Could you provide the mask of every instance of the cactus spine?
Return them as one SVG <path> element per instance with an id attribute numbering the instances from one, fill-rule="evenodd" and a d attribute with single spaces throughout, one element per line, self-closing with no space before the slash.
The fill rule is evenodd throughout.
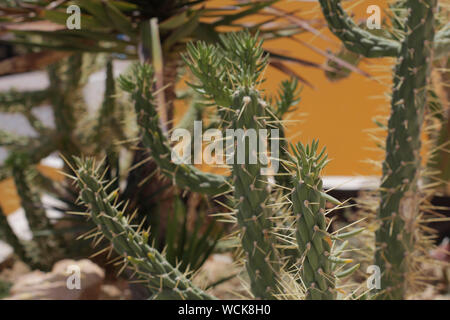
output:
<path id="1" fill-rule="evenodd" d="M 415 243 L 414 234 L 415 220 L 418 215 L 419 209 L 418 179 L 420 175 L 420 152 L 421 144 L 420 137 L 426 101 L 426 88 L 429 78 L 433 47 L 443 48 L 442 38 L 437 45 L 435 40 L 443 37 L 445 30 L 434 36 L 434 16 L 437 0 L 407 0 L 404 4 L 407 14 L 404 30 L 404 39 L 400 42 L 372 35 L 356 26 L 345 13 L 340 4 L 340 0 L 320 0 L 322 10 L 332 32 L 341 39 L 348 49 L 368 57 L 399 56 L 395 70 L 390 119 L 388 125 L 388 134 L 386 142 L 386 156 L 383 166 L 383 175 L 381 187 L 381 202 L 378 212 L 378 218 L 381 225 L 376 234 L 376 251 L 375 260 L 382 273 L 382 287 L 381 298 L 402 299 L 409 279 L 408 264 Z"/>

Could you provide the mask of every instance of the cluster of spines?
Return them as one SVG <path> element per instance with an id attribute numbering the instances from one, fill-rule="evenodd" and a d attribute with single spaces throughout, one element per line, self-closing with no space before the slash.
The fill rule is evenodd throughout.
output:
<path id="1" fill-rule="evenodd" d="M 226 180 L 223 176 L 209 173 L 204 173 L 192 165 L 188 164 L 176 164 L 171 161 L 172 151 L 170 144 L 167 137 L 160 128 L 159 118 L 152 93 L 153 83 L 153 72 L 150 65 L 134 65 L 133 74 L 127 77 L 123 76 L 119 78 L 119 82 L 123 90 L 129 92 L 134 102 L 137 120 L 142 129 L 142 140 L 144 144 L 149 150 L 153 159 L 158 166 L 161 173 L 172 181 L 181 188 L 209 195 L 215 195 L 219 193 L 227 191 L 229 187 Z"/>

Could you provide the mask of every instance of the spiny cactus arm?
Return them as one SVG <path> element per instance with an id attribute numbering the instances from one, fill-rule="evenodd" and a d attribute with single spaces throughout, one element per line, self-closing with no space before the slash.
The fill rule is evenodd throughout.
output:
<path id="1" fill-rule="evenodd" d="M 50 132 L 42 135 L 38 138 L 19 137 L 11 134 L 7 133 L 2 137 L 3 132 L 0 132 L 0 145 L 2 145 L 1 139 L 5 139 L 5 145 L 8 146 L 6 142 L 10 142 L 9 146 L 23 156 L 23 158 L 27 158 L 27 163 L 30 165 L 39 163 L 43 159 L 58 149 L 59 137 L 51 131 Z M 6 162 L 8 162 L 10 158 L 14 158 L 15 156 L 11 154 L 7 159 Z"/>
<path id="2" fill-rule="evenodd" d="M 319 0 L 323 14 L 328 24 L 330 31 L 334 33 L 338 38 L 342 40 L 347 49 L 370 58 L 373 57 L 384 57 L 389 56 L 396 57 L 400 51 L 400 44 L 399 42 L 374 35 L 369 32 L 364 30 L 357 26 L 351 18 L 345 12 L 341 5 L 341 0 Z"/>
<path id="3" fill-rule="evenodd" d="M 215 298 L 195 286 L 186 277 L 186 276 L 168 262 L 162 254 L 148 244 L 148 232 L 138 232 L 131 225 L 124 212 L 119 210 L 115 204 L 117 194 L 116 190 L 108 195 L 100 170 L 100 166 L 96 166 L 92 159 L 83 160 L 75 159 L 77 165 L 76 174 L 76 180 L 80 189 L 80 199 L 89 207 L 89 215 L 103 234 L 111 243 L 116 252 L 124 257 L 140 277 L 146 281 L 154 299 L 169 299 L 210 300 Z"/>
<path id="4" fill-rule="evenodd" d="M 173 181 L 178 187 L 213 196 L 228 191 L 230 188 L 224 176 L 203 172 L 191 165 L 187 164 L 176 164 L 171 160 L 171 156 L 174 152 L 170 146 L 169 141 L 163 133 L 159 126 L 159 119 L 156 108 L 153 103 L 153 96 L 151 93 L 153 82 L 153 73 L 150 66 L 145 65 L 135 65 L 132 76 L 128 77 L 120 77 L 119 81 L 123 90 L 130 92 L 135 105 L 135 110 L 138 118 L 138 122 L 142 128 L 143 140 L 144 144 L 148 147 L 153 158 L 161 170 L 161 173 Z"/>
<path id="5" fill-rule="evenodd" d="M 264 69 L 267 65 L 269 56 L 264 51 L 262 47 L 262 40 L 258 40 L 258 33 L 254 36 L 247 31 L 238 32 L 220 35 L 220 44 L 207 44 L 201 41 L 187 44 L 187 52 L 183 56 L 184 61 L 200 84 L 188 83 L 192 88 L 214 104 L 218 106 L 228 108 L 232 101 L 232 95 L 235 87 L 250 87 L 259 84 L 259 78 Z"/>
<path id="6" fill-rule="evenodd" d="M 395 73 L 391 106 L 391 114 L 388 124 L 388 135 L 386 141 L 386 156 L 383 166 L 383 177 L 380 189 L 381 193 L 381 203 L 378 212 L 378 219 L 382 223 L 376 233 L 376 263 L 380 268 L 382 273 L 381 284 L 382 293 L 380 298 L 397 299 L 404 299 L 409 279 L 408 266 L 414 246 L 414 239 L 416 219 L 419 209 L 418 181 L 420 174 L 421 129 L 423 124 L 427 87 L 429 80 L 430 68 L 434 35 L 434 12 L 436 8 L 436 0 L 407 0 L 406 5 L 408 13 L 405 29 L 406 36 L 403 43 L 400 57 L 395 69 Z"/>
<path id="7" fill-rule="evenodd" d="M 325 216 L 325 205 L 326 201 L 323 195 L 322 181 L 319 174 L 327 162 L 327 157 L 325 154 L 325 149 L 318 153 L 318 142 L 313 141 L 311 145 L 304 146 L 300 143 L 293 148 L 296 158 L 298 172 L 294 180 L 295 185 L 291 197 L 291 201 L 293 205 L 293 211 L 296 218 L 296 237 L 302 261 L 301 266 L 301 278 L 307 290 L 307 299 L 320 300 L 326 300 L 335 299 L 336 295 L 335 286 L 335 277 L 332 270 L 330 237 L 328 240 L 327 226 Z"/>
<path id="8" fill-rule="evenodd" d="M 0 92 L 0 112 L 12 113 L 21 112 L 28 109 L 42 105 L 49 97 L 49 93 L 47 89 L 43 90 L 33 91 L 21 91 L 11 90 L 4 92 Z"/>
<path id="9" fill-rule="evenodd" d="M 230 78 L 224 67 L 225 61 L 223 54 L 218 46 L 199 41 L 196 43 L 188 43 L 186 47 L 186 53 L 182 55 L 184 61 L 200 84 L 188 83 L 195 91 L 208 100 L 214 102 L 217 106 L 227 107 L 231 102 Z"/>
<path id="10" fill-rule="evenodd" d="M 234 156 L 234 163 L 232 167 L 232 176 L 234 188 L 234 196 L 237 207 L 237 221 L 242 231 L 241 238 L 242 246 L 246 254 L 246 267 L 251 283 L 251 289 L 256 298 L 267 299 L 273 299 L 277 291 L 278 261 L 276 254 L 272 232 L 272 212 L 268 205 L 269 196 L 267 176 L 261 175 L 261 163 L 251 164 L 250 157 L 251 153 L 249 143 L 245 143 L 245 138 L 237 137 L 238 147 L 241 143 L 245 144 L 245 161 L 239 160 L 236 146 Z M 258 92 L 254 89 L 242 88 L 235 93 L 231 108 L 237 112 L 232 125 L 234 130 L 243 129 L 243 130 L 254 129 L 258 130 L 265 128 L 264 122 L 266 104 L 260 97 Z"/>
<path id="11" fill-rule="evenodd" d="M 32 266 L 32 261 L 26 253 L 26 251 L 23 245 L 15 233 L 12 229 L 1 207 L 0 208 L 0 230 L 3 235 L 5 241 L 12 247 L 15 254 L 25 263 Z"/>

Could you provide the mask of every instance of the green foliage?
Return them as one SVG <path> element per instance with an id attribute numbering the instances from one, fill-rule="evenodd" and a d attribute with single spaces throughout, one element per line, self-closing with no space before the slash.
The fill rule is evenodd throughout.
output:
<path id="1" fill-rule="evenodd" d="M 301 280 L 307 289 L 306 298 L 316 300 L 328 300 L 336 298 L 335 284 L 337 278 L 347 276 L 357 270 L 359 263 L 343 271 L 342 265 L 353 262 L 348 259 L 342 259 L 338 256 L 342 253 L 344 242 L 334 254 L 332 250 L 332 238 L 341 241 L 347 236 L 343 233 L 332 236 L 327 233 L 327 224 L 325 216 L 325 205 L 327 198 L 323 191 L 323 185 L 320 174 L 328 161 L 324 148 L 318 153 L 318 141 L 314 141 L 309 145 L 304 146 L 301 142 L 293 149 L 297 166 L 297 174 L 294 179 L 294 189 L 290 196 L 293 207 L 293 214 L 296 219 L 296 235 L 301 263 Z M 354 229 L 351 236 L 362 230 Z"/>

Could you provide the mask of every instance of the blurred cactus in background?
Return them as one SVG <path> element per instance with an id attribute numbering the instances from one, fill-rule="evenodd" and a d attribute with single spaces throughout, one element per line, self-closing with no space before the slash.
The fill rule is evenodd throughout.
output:
<path id="1" fill-rule="evenodd" d="M 88 54 L 76 54 L 50 66 L 47 72 L 50 83 L 48 88 L 36 91 L 24 92 L 11 91 L 0 93 L 0 110 L 5 113 L 11 113 L 22 114 L 36 133 L 35 137 L 19 136 L 3 131 L 0 140 L 0 146 L 4 147 L 9 151 L 9 155 L 1 169 L 4 174 L 2 178 L 13 177 L 24 210 L 31 230 L 33 234 L 33 239 L 29 244 L 34 244 L 36 248 L 26 249 L 28 255 L 32 254 L 33 258 L 28 257 L 25 261 L 33 261 L 30 266 L 41 269 L 48 269 L 52 267 L 53 263 L 65 256 L 68 245 L 64 241 L 62 235 L 58 235 L 46 214 L 46 209 L 40 199 L 43 191 L 69 203 L 75 203 L 75 198 L 71 196 L 69 186 L 58 185 L 35 168 L 43 158 L 57 152 L 66 157 L 78 154 L 90 154 L 88 145 L 89 137 L 95 135 L 94 126 L 84 127 L 83 132 L 79 132 L 80 128 L 79 123 L 87 117 L 87 108 L 82 94 L 82 90 L 90 74 L 96 71 L 102 65 L 100 56 Z M 45 126 L 36 115 L 35 109 L 49 103 L 55 122 L 54 127 Z M 102 112 L 114 115 L 114 108 L 108 105 L 110 109 Z M 108 135 L 109 141 L 114 142 L 114 136 Z M 117 130 L 121 128 L 116 126 Z"/>
<path id="2" fill-rule="evenodd" d="M 347 49 L 367 57 L 398 57 L 395 71 L 391 102 L 391 115 L 386 129 L 388 133 L 385 148 L 385 160 L 383 164 L 383 175 L 380 189 L 381 201 L 378 212 L 379 228 L 376 233 L 376 247 L 375 262 L 381 269 L 382 274 L 380 298 L 395 299 L 404 299 L 407 288 L 411 288 L 421 280 L 413 260 L 416 255 L 422 256 L 426 249 L 422 248 L 424 237 L 420 228 L 420 204 L 422 196 L 419 181 L 423 176 L 421 166 L 421 135 L 425 110 L 427 106 L 427 89 L 430 83 L 430 70 L 433 59 L 448 54 L 448 26 L 435 34 L 435 17 L 437 13 L 437 0 L 415 0 L 399 1 L 396 7 L 401 13 L 394 13 L 394 29 L 389 37 L 373 34 L 357 26 L 342 8 L 340 0 L 319 0 L 330 30 L 343 41 Z"/>

